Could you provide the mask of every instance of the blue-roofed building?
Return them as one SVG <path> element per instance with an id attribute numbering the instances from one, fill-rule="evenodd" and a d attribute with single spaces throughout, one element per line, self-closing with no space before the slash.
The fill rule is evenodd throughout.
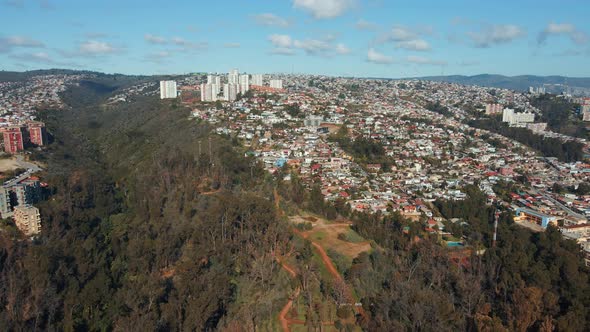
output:
<path id="1" fill-rule="evenodd" d="M 556 217 L 544 214 L 534 210 L 520 207 L 516 209 L 514 221 L 517 222 L 522 221 L 526 221 L 534 223 L 539 225 L 545 229 L 549 224 L 555 224 L 557 221 Z"/>

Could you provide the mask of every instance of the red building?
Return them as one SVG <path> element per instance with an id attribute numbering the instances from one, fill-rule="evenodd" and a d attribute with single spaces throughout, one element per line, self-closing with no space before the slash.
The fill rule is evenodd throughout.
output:
<path id="1" fill-rule="evenodd" d="M 5 128 L 2 129 L 4 144 L 4 149 L 6 153 L 13 154 L 24 150 L 25 133 L 22 127 L 18 126 L 13 126 Z"/>
<path id="2" fill-rule="evenodd" d="M 45 145 L 46 141 L 46 132 L 45 125 L 43 122 L 33 121 L 28 121 L 27 124 L 30 140 L 31 143 L 38 146 L 42 146 Z"/>

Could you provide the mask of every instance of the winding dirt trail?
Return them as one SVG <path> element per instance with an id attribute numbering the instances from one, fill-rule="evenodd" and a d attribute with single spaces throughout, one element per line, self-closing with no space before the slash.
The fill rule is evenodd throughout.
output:
<path id="1" fill-rule="evenodd" d="M 314 241 L 310 241 L 320 255 L 322 261 L 325 266 L 334 279 L 343 283 L 346 287 L 346 296 L 350 299 L 354 299 L 354 294 L 350 286 L 346 283 L 341 275 L 336 268 L 334 264 L 322 246 Z M 305 321 L 294 319 L 287 319 L 286 316 L 293 305 L 293 300 L 299 296 L 300 292 L 300 287 L 297 287 L 294 294 L 285 305 L 280 312 L 279 319 L 281 326 L 284 332 L 290 332 L 289 325 L 304 325 Z M 275 256 L 278 263 L 290 274 L 292 278 L 296 278 L 297 276 L 295 269 L 284 262 L 277 256 Z M 284 213 L 280 207 L 280 196 L 274 187 L 273 193 L 276 211 L 281 217 Z M 368 321 L 368 316 L 362 307 L 353 306 L 355 311 L 362 316 L 365 321 Z M 305 239 L 309 236 L 309 233 L 304 233 L 295 228 L 292 228 L 293 233 Z M 351 226 L 347 223 L 342 223 L 340 224 L 334 224 L 331 227 Z M 331 326 L 335 324 L 332 322 L 322 322 L 322 325 L 327 326 Z"/>

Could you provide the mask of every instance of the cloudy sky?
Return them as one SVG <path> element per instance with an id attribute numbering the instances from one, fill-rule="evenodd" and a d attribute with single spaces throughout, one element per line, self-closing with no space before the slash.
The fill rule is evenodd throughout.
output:
<path id="1" fill-rule="evenodd" d="M 403 77 L 435 75 L 495 73 L 509 75 L 529 74 L 546 75 L 590 76 L 590 1 L 586 0 L 480 0 L 228 0 L 224 1 L 78 0 L 0 0 L 0 69 L 17 71 L 42 68 L 71 68 L 135 74 L 204 72 L 226 72 L 232 68 L 253 73 L 289 72 L 370 77 Z"/>

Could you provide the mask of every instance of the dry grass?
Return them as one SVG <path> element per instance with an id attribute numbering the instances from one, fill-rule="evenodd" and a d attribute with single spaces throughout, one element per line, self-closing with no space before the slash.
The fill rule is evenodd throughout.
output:
<path id="1" fill-rule="evenodd" d="M 342 233 L 346 234 L 352 231 L 349 223 L 331 223 L 324 219 L 311 216 L 295 216 L 290 218 L 293 223 L 312 222 L 313 229 L 303 232 L 302 233 L 304 237 L 309 238 L 322 246 L 326 250 L 331 249 L 351 259 L 357 257 L 360 253 L 372 250 L 369 241 L 354 243 L 338 239 L 338 235 Z"/>

